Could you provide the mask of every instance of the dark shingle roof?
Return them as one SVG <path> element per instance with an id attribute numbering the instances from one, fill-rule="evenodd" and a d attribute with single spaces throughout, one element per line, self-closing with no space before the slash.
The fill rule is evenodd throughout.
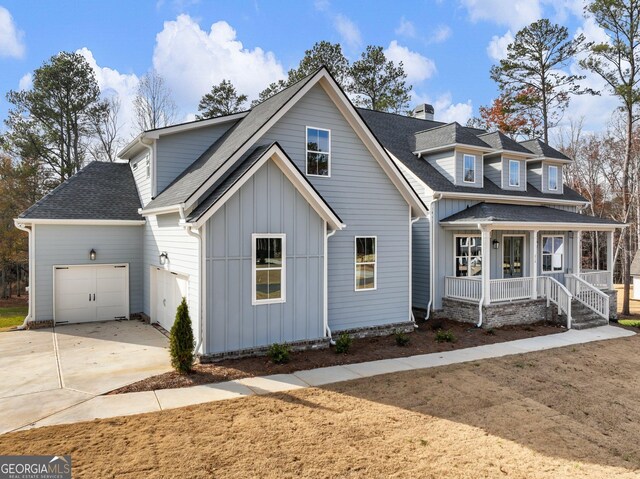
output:
<path id="1" fill-rule="evenodd" d="M 415 151 L 419 151 L 432 149 L 454 144 L 461 144 L 490 149 L 491 147 L 479 138 L 475 133 L 455 122 L 448 124 L 434 127 L 415 133 Z"/>
<path id="2" fill-rule="evenodd" d="M 441 220 L 441 222 L 458 222 L 462 223 L 475 222 L 513 222 L 574 223 L 600 225 L 618 225 L 622 226 L 622 224 L 612 219 L 595 217 L 549 207 L 541 206 L 530 206 L 506 204 L 488 203 L 482 202 L 461 211 Z"/>
<path id="3" fill-rule="evenodd" d="M 572 160 L 565 155 L 542 141 L 538 139 L 534 139 L 520 142 L 520 144 L 535 154 L 542 157 L 555 159 L 566 160 Z"/>
<path id="4" fill-rule="evenodd" d="M 453 184 L 429 163 L 423 159 L 418 158 L 414 153 L 415 149 L 415 133 L 443 124 L 400 115 L 385 113 L 364 109 L 357 109 L 374 134 L 389 151 L 427 185 L 434 191 L 442 192 L 501 195 L 506 196 L 578 201 L 586 202 L 586 199 L 565 185 L 562 194 L 551 194 L 543 193 L 530 184 L 527 185 L 527 191 L 504 190 L 485 177 L 483 189 Z"/>
<path id="5" fill-rule="evenodd" d="M 145 207 L 149 209 L 170 206 L 185 202 L 234 154 L 263 126 L 303 88 L 316 73 L 314 73 L 266 100 L 255 107 L 232 127 L 217 141 L 213 144 L 163 191 Z"/>
<path id="6" fill-rule="evenodd" d="M 92 162 L 22 213 L 18 218 L 33 219 L 89 219 L 112 220 L 143 220 L 138 211 L 141 205 L 131 169 L 128 163 L 118 163 Z"/>
<path id="7" fill-rule="evenodd" d="M 493 132 L 480 134 L 477 136 L 496 150 L 506 150 L 530 155 L 534 154 L 532 152 L 517 142 L 501 132 Z"/>

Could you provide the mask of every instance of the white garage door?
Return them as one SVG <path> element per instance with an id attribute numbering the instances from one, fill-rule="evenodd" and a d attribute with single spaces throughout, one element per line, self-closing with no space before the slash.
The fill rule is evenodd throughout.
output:
<path id="1" fill-rule="evenodd" d="M 183 297 L 187 298 L 188 285 L 188 281 L 187 277 L 168 271 L 157 268 L 155 272 L 155 296 L 154 321 L 158 323 L 169 332 L 173 325 L 178 307 L 181 302 Z"/>
<path id="2" fill-rule="evenodd" d="M 56 266 L 54 272 L 54 316 L 56 323 L 68 322 L 73 323 L 122 319 L 129 318 L 128 265 L 123 264 L 117 265 L 94 265 Z"/>

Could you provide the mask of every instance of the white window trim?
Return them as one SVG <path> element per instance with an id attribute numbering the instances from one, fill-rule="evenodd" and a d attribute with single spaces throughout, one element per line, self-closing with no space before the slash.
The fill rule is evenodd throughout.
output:
<path id="1" fill-rule="evenodd" d="M 251 293 L 252 301 L 252 305 L 275 304 L 286 302 L 286 234 L 270 234 L 252 233 L 252 289 Z M 256 264 L 256 238 L 280 238 L 282 241 L 282 266 L 279 268 L 281 270 L 281 297 L 276 299 L 256 299 L 256 275 L 257 271 Z M 269 268 L 272 269 L 278 269 L 278 268 Z"/>
<path id="2" fill-rule="evenodd" d="M 355 236 L 354 239 L 354 292 L 360 292 L 373 291 L 377 290 L 377 279 L 378 267 L 377 263 L 378 251 L 378 247 L 377 236 Z M 363 238 L 373 238 L 375 246 L 375 258 L 373 263 L 369 262 L 357 263 L 357 240 Z M 358 288 L 357 279 L 357 266 L 363 264 L 374 264 L 374 288 Z"/>
<path id="3" fill-rule="evenodd" d="M 520 179 L 521 169 L 521 162 L 518 160 L 511 160 L 510 158 L 509 162 L 508 175 L 508 183 L 510 187 L 520 187 L 521 185 Z M 517 182 L 516 184 L 512 184 L 511 181 L 511 166 L 512 164 L 516 164 L 518 169 Z"/>
<path id="4" fill-rule="evenodd" d="M 542 235 L 540 243 L 540 267 L 541 273 L 545 275 L 556 274 L 560 274 L 564 273 L 565 269 L 565 250 L 566 240 L 564 235 L 559 235 Z M 562 255 L 561 270 L 544 271 L 544 254 L 553 257 L 556 253 L 544 253 L 544 246 L 545 238 L 561 238 L 563 243 L 563 250 Z"/>
<path id="5" fill-rule="evenodd" d="M 331 177 L 331 153 L 332 145 L 331 130 L 312 126 L 306 126 L 305 129 L 305 172 L 306 176 L 309 176 L 323 178 L 327 178 Z M 323 151 L 314 151 L 308 150 L 308 133 L 309 129 L 328 132 L 329 151 L 325 152 Z M 308 153 L 320 153 L 328 155 L 328 170 L 327 175 L 312 174 L 308 172 Z"/>
<path id="6" fill-rule="evenodd" d="M 475 237 L 480 238 L 483 236 L 480 234 L 471 233 L 473 234 L 454 234 L 453 257 L 453 276 L 456 276 L 456 263 L 458 256 L 456 253 L 457 239 L 458 237 L 470 238 Z M 471 279 L 476 279 L 480 280 L 482 276 L 471 276 L 467 274 L 466 276 L 462 276 Z M 486 246 L 482 243 L 481 247 L 483 250 Z M 482 258 L 482 249 L 479 257 Z M 482 264 L 483 268 L 486 265 Z"/>
<path id="7" fill-rule="evenodd" d="M 468 154 L 463 154 L 462 175 L 463 184 L 464 183 L 471 184 L 475 184 L 477 179 L 477 157 L 476 155 Z M 469 157 L 473 159 L 473 173 L 474 179 L 473 181 L 469 181 L 465 180 L 465 161 L 467 157 Z"/>
<path id="8" fill-rule="evenodd" d="M 146 178 L 150 178 L 151 176 L 151 165 L 150 158 L 147 156 L 145 167 L 146 167 Z"/>
<path id="9" fill-rule="evenodd" d="M 558 191 L 559 189 L 559 184 L 560 180 L 558 171 L 559 169 L 557 165 L 547 165 L 547 189 L 550 191 Z M 550 183 L 551 177 L 551 171 L 552 167 L 556 172 L 556 185 L 555 189 L 550 187 L 551 181 Z"/>

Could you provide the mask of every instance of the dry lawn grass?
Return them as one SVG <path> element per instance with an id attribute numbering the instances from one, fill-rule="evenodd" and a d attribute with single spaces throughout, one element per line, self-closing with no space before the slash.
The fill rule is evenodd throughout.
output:
<path id="1" fill-rule="evenodd" d="M 636 406 L 640 391 L 640 336 L 512 357 L 369 378 L 321 388 L 214 403 L 144 415 L 39 429 L 0 436 L 0 454 L 72 454 L 75 478 L 248 478 L 252 477 L 355 478 L 593 478 L 640 478 L 640 409 Z"/>

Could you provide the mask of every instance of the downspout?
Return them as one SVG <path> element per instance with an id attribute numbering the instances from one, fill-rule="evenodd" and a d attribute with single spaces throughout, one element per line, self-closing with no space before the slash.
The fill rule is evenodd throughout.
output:
<path id="1" fill-rule="evenodd" d="M 202 235 L 198 232 L 194 232 L 192 225 L 186 223 L 186 218 L 183 205 L 180 205 L 179 210 L 180 218 L 180 222 L 184 227 L 187 234 L 197 239 L 198 241 L 198 278 L 199 284 L 198 307 L 199 322 L 198 329 L 199 327 L 198 341 L 194 349 L 197 353 L 202 345 L 204 336 L 203 319 L 203 300 L 204 302 L 203 280 L 202 255 L 204 251 L 204 246 L 202 243 Z"/>
<path id="2" fill-rule="evenodd" d="M 29 291 L 28 312 L 22 324 L 16 328 L 20 330 L 26 329 L 28 322 L 32 320 L 32 314 L 33 312 L 32 303 L 34 299 L 34 295 L 32 294 L 33 288 L 33 267 L 34 263 L 32 258 L 33 252 L 32 240 L 33 240 L 32 232 L 31 228 L 28 227 L 21 223 L 14 222 L 15 226 L 20 230 L 28 233 L 29 257 L 29 275 L 28 273 Z"/>
<path id="3" fill-rule="evenodd" d="M 334 346 L 335 342 L 332 338 L 332 333 L 328 323 L 328 239 L 335 234 L 338 230 L 333 230 L 326 233 L 324 243 L 324 302 L 323 306 L 324 310 L 324 324 L 325 332 L 329 339 L 330 345 Z"/>
<path id="4" fill-rule="evenodd" d="M 481 296 L 479 302 L 479 320 L 477 324 L 477 328 L 481 328 L 483 323 L 483 309 L 485 296 L 484 285 L 484 280 L 481 276 Z M 482 264 L 483 277 L 484 275 L 484 271 L 485 267 L 490 267 L 490 260 L 488 265 Z M 482 236 L 482 225 L 478 223 L 477 227 Z M 485 249 L 488 245 L 482 244 L 482 251 L 484 255 Z M 491 254 L 491 250 L 489 248 L 489 254 Z M 490 268 L 489 273 L 490 275 Z"/>
<path id="5" fill-rule="evenodd" d="M 434 254 L 435 248 L 434 243 L 435 233 L 433 205 L 442 198 L 442 193 L 436 193 L 432 198 L 428 206 L 428 215 L 429 213 L 428 221 L 430 222 L 429 227 L 429 233 L 430 239 L 429 252 L 430 256 L 429 261 L 430 265 L 429 266 L 430 271 L 429 278 L 430 289 L 429 294 L 429 301 L 427 307 L 427 313 L 425 319 L 426 322 L 430 317 L 435 292 L 434 291 L 434 273 L 435 275 L 434 266 Z"/>
<path id="6" fill-rule="evenodd" d="M 415 329 L 418 329 L 418 326 L 416 322 L 415 316 L 413 312 L 412 298 L 413 278 L 412 276 L 413 272 L 413 253 L 412 248 L 413 236 L 413 232 L 412 228 L 415 223 L 422 218 L 418 217 L 410 218 L 410 227 L 409 234 L 410 232 L 409 251 L 409 278 L 410 282 L 409 293 L 410 321 L 412 322 Z"/>

